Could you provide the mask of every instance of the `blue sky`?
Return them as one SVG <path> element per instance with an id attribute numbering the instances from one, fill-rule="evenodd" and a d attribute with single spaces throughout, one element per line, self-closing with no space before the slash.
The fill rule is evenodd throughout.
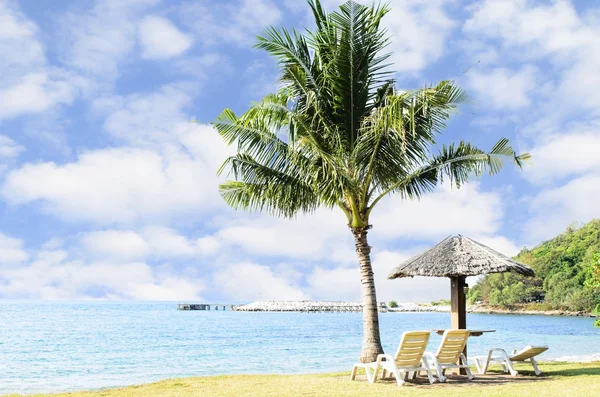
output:
<path id="1" fill-rule="evenodd" d="M 232 211 L 218 197 L 216 169 L 230 152 L 209 124 L 226 107 L 242 113 L 251 102 L 278 88 L 275 62 L 253 47 L 254 39 L 267 25 L 310 26 L 308 8 L 301 0 L 183 1 L 150 0 L 20 1 L 0 0 L 0 299 L 39 299 L 48 300 L 115 299 L 158 300 L 360 299 L 360 285 L 352 241 L 342 214 L 326 210 L 289 220 Z M 456 79 L 473 98 L 452 121 L 441 142 L 468 140 L 488 149 L 500 137 L 507 136 L 518 151 L 530 151 L 534 160 L 522 172 L 511 166 L 495 177 L 483 177 L 456 191 L 443 186 L 419 202 L 405 202 L 390 196 L 374 211 L 370 236 L 379 299 L 426 300 L 448 296 L 448 280 L 422 279 L 387 281 L 385 277 L 394 265 L 451 234 L 465 234 L 510 255 L 562 232 L 571 222 L 584 222 L 599 216 L 600 176 L 600 6 L 588 1 L 525 1 L 393 0 L 385 22 L 392 38 L 391 50 L 399 89 L 415 88 L 444 79 Z M 339 3 L 325 1 L 330 9 Z"/>

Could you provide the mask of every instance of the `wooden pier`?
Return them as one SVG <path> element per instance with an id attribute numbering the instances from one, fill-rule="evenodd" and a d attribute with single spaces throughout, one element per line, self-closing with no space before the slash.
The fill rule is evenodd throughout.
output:
<path id="1" fill-rule="evenodd" d="M 213 304 L 215 303 L 207 304 L 208 303 L 192 304 L 185 303 L 177 305 L 177 310 L 200 310 L 207 311 L 214 310 L 218 311 L 235 310 L 235 307 L 240 305 L 226 304 Z"/>
<path id="2" fill-rule="evenodd" d="M 309 301 L 281 301 L 279 302 L 255 302 L 248 305 L 215 303 L 185 303 L 176 305 L 178 310 L 190 311 L 194 311 L 198 310 L 203 311 L 224 311 L 228 310 L 233 311 L 262 312 L 293 312 L 318 313 L 363 312 L 363 307 L 361 302 L 331 302 Z M 383 313 L 388 312 L 388 306 L 383 302 L 378 303 L 378 312 Z"/>
<path id="3" fill-rule="evenodd" d="M 238 311 L 261 312 L 292 312 L 315 313 L 330 313 L 353 312 L 363 312 L 363 306 L 361 302 L 309 301 L 272 301 L 270 302 L 255 302 L 251 304 L 240 306 L 232 310 Z M 383 313 L 388 311 L 387 305 L 383 302 L 378 303 L 378 312 Z"/>

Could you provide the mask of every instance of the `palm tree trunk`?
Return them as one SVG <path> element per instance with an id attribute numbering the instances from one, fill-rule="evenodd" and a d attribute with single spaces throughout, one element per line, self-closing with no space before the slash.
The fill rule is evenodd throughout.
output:
<path id="1" fill-rule="evenodd" d="M 381 345 L 378 316 L 378 311 L 375 286 L 370 256 L 371 247 L 368 245 L 367 236 L 367 227 L 361 228 L 351 228 L 353 235 L 354 233 L 356 250 L 359 262 L 361 275 L 363 311 L 363 340 L 360 361 L 364 363 L 376 361 L 377 355 L 383 353 L 383 349 Z"/>

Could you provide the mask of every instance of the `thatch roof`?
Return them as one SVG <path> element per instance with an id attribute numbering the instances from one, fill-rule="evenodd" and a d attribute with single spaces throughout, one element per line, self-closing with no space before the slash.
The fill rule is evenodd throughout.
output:
<path id="1" fill-rule="evenodd" d="M 528 276 L 534 276 L 534 270 L 482 244 L 461 235 L 448 237 L 430 249 L 406 261 L 393 269 L 388 278 L 393 279 L 403 277 L 419 276 L 438 277 L 469 276 L 512 271 Z"/>

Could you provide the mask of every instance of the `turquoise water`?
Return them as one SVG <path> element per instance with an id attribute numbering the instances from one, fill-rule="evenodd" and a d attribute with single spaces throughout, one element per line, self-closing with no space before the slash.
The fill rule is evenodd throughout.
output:
<path id="1" fill-rule="evenodd" d="M 167 378 L 232 373 L 301 373 L 349 370 L 356 359 L 361 345 L 361 313 L 355 313 L 253 313 L 222 311 L 176 311 L 176 303 L 85 303 L 0 302 L 0 394 L 13 392 L 28 393 L 100 388 L 143 383 Z M 543 355 L 543 359 L 600 360 L 600 329 L 592 328 L 593 318 L 468 314 L 468 327 L 472 329 L 494 329 L 498 331 L 469 340 L 469 354 L 482 354 L 490 347 L 516 348 L 529 344 L 547 344 L 552 348 Z M 397 346 L 400 334 L 405 330 L 448 328 L 450 320 L 448 313 L 386 313 L 380 315 L 382 341 L 386 352 L 393 352 Z M 434 335 L 430 343 L 430 351 L 436 349 L 440 336 Z"/>

